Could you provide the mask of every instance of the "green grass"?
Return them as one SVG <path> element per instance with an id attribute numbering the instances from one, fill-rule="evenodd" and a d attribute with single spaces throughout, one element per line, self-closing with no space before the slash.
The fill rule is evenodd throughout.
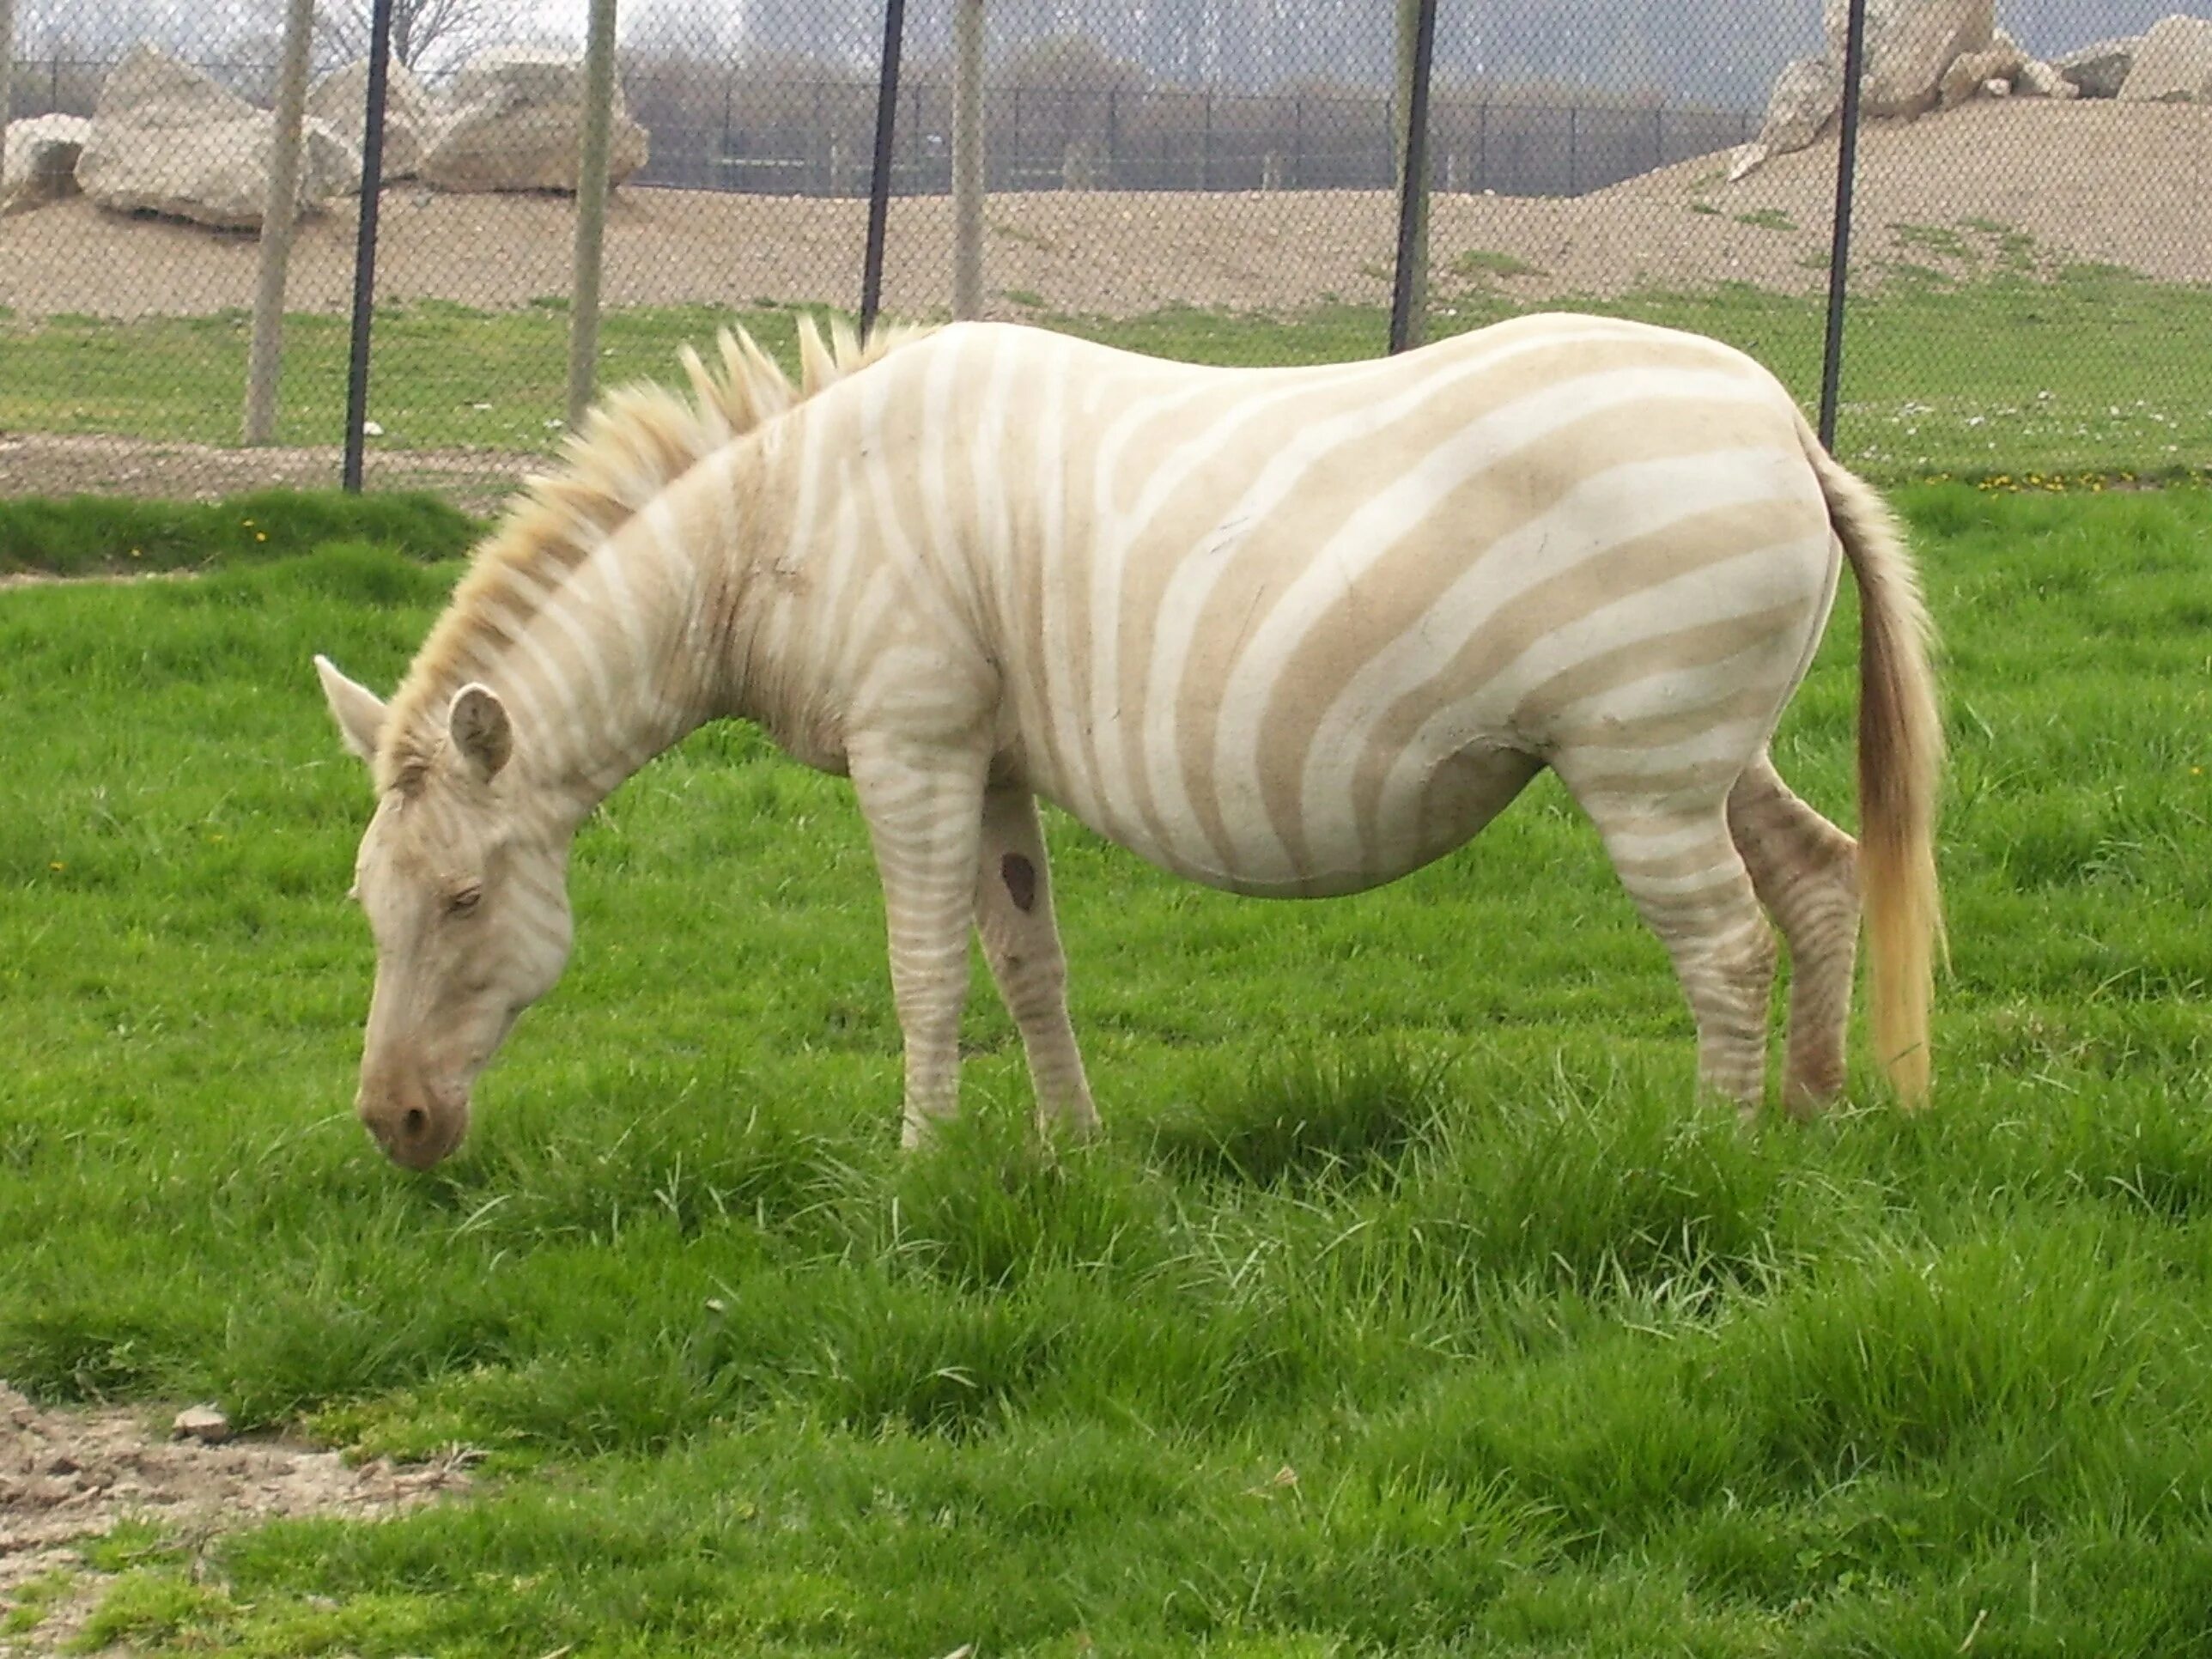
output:
<path id="1" fill-rule="evenodd" d="M 1475 282 L 1543 275 L 1540 268 L 1510 253 L 1494 250 L 1472 249 L 1460 253 L 1449 262 L 1449 269 L 1453 275 Z"/>
<path id="2" fill-rule="evenodd" d="M 1023 226 L 1008 222 L 994 220 L 990 223 L 989 228 L 993 234 L 1006 240 L 1030 246 L 1046 252 L 1057 252 L 1057 246 L 1050 237 Z"/>
<path id="3" fill-rule="evenodd" d="M 2014 470 L 2155 472 L 2191 465 L 2212 451 L 2212 289 L 2155 283 L 2109 266 L 2039 266 L 2026 239 L 1990 221 L 1960 221 L 1960 227 L 1892 226 L 1905 259 L 1890 262 L 1888 283 L 1856 299 L 1850 315 L 1838 450 L 1853 465 L 1891 481 Z M 0 320 L 0 428 L 234 443 L 248 327 L 243 313 L 196 319 Z M 426 301 L 379 314 L 371 407 L 386 448 L 547 448 L 558 436 L 565 400 L 566 311 L 550 302 L 496 314 Z M 1279 317 L 1173 307 L 1129 320 L 1043 315 L 1040 295 L 1011 295 L 1052 326 L 1173 356 L 1224 363 L 1310 362 L 1376 356 L 1387 340 L 1387 316 L 1374 307 L 1335 304 Z M 1741 346 L 1775 369 L 1809 408 L 1817 398 L 1824 329 L 1820 301 L 1736 285 L 1695 294 L 1650 290 L 1617 299 L 1545 301 L 1688 328 Z M 604 382 L 672 375 L 677 349 L 734 321 L 790 362 L 797 310 L 759 306 L 735 312 L 702 307 L 610 312 L 602 325 Z M 335 442 L 342 431 L 346 337 L 343 319 L 301 316 L 289 329 L 280 441 Z M 1501 279 L 1538 274 L 1507 256 L 1475 250 L 1450 261 L 1429 321 L 1431 338 L 1498 320 L 1532 303 L 1500 291 Z"/>
<path id="4" fill-rule="evenodd" d="M 144 319 L 127 323 L 66 316 L 0 324 L 9 373 L 0 379 L 0 428 L 106 433 L 228 445 L 239 442 L 239 404 L 251 323 L 244 311 L 208 316 Z M 557 437 L 566 400 L 567 301 L 550 297 L 513 312 L 485 312 L 434 299 L 381 308 L 376 317 L 369 413 L 385 429 L 376 444 L 391 448 L 545 448 Z M 670 377 L 682 344 L 707 345 L 717 327 L 740 324 L 789 361 L 795 356 L 796 312 L 778 307 L 738 309 L 689 307 L 609 311 L 601 320 L 602 381 Z M 299 314 L 286 319 L 283 392 L 276 438 L 279 443 L 337 443 L 343 434 L 349 324 L 343 316 Z"/>
<path id="5" fill-rule="evenodd" d="M 9 1593 L 14 1604 L 0 1613 L 0 1638 L 25 1635 L 37 1629 L 54 1607 L 69 1600 L 76 1583 L 73 1573 L 57 1569 L 17 1583 Z"/>
<path id="6" fill-rule="evenodd" d="M 1894 240 L 1901 246 L 1921 253 L 1963 262 L 1973 258 L 1973 247 L 1957 228 L 1892 221 L 1889 228 Z"/>
<path id="7" fill-rule="evenodd" d="M 454 558 L 466 551 L 483 526 L 440 499 L 424 495 L 270 490 L 209 502 L 181 502 L 86 495 L 69 499 L 0 498 L 0 575 L 28 570 L 63 575 L 139 570 L 201 568 L 218 562 L 295 556 L 341 538 L 363 539 L 422 559 Z"/>
<path id="8" fill-rule="evenodd" d="M 1899 283 L 1855 301 L 1848 316 L 1838 452 L 1858 470 L 1890 483 L 2006 472 L 2170 471 L 2199 465 L 2212 451 L 2212 290 L 2156 285 L 2107 268 L 2071 266 L 2045 282 L 2003 273 L 1968 284 Z M 1318 362 L 1374 354 L 1383 335 L 1378 314 L 1362 307 L 1341 307 L 1276 319 L 1183 307 L 1123 322 L 1053 319 L 1076 332 L 1162 355 L 1214 362 Z M 1705 294 L 1650 293 L 1577 306 L 1704 333 L 1744 349 L 1778 374 L 1809 410 L 1818 401 L 1824 319 L 1819 302 L 1738 286 Z M 1431 311 L 1431 338 L 1491 324 L 1526 307 L 1478 289 L 1459 294 Z"/>
<path id="9" fill-rule="evenodd" d="M 480 1090 L 476 1134 L 447 1169 L 413 1178 L 383 1164 L 347 1112 L 372 958 L 343 892 L 368 800 L 306 665 L 319 648 L 380 686 L 402 668 L 456 572 L 361 541 L 218 568 L 198 581 L 0 595 L 0 700 L 13 738 L 0 840 L 0 1374 L 47 1399 L 218 1399 L 246 1425 L 304 1420 L 342 1443 L 407 1455 L 467 1442 L 490 1453 L 475 1497 L 383 1524 L 291 1522 L 219 1541 L 203 1579 L 143 1528 L 93 1564 L 121 1572 L 91 1632 L 144 1650 L 281 1655 L 985 1654 L 2135 1655 L 2212 1654 L 2212 590 L 2203 575 L 2212 496 L 2190 489 L 2061 500 L 1950 486 L 1903 491 L 1945 635 L 1955 775 L 1942 837 L 1954 962 L 1941 991 L 1938 1106 L 1904 1119 L 1860 1073 L 1855 1106 L 1808 1128 L 1692 1110 L 1687 1016 L 1582 821 L 1546 782 L 1464 852 L 1383 892 L 1322 904 L 1260 904 L 1174 883 L 1058 817 L 1048 824 L 1079 1026 L 1109 1132 L 1100 1146 L 1048 1161 L 1030 1150 L 1019 1042 L 981 979 L 965 1030 L 971 1122 L 923 1160 L 894 1152 L 899 1063 L 871 860 L 847 787 L 786 764 L 741 729 L 706 730 L 616 794 L 576 849 L 577 958 Z M 1856 633 L 1848 598 L 1776 748 L 1800 792 L 1848 817 Z"/>

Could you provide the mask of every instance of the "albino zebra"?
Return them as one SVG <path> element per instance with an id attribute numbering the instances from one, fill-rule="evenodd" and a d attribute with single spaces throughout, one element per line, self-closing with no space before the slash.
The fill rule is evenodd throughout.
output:
<path id="1" fill-rule="evenodd" d="M 1931 953 L 1939 924 L 1930 836 L 1940 743 L 1916 574 L 1879 499 L 1824 453 L 1779 383 L 1746 356 L 1707 339 L 1623 321 L 1540 314 L 1385 360 L 1316 368 L 1225 369 L 1168 363 L 1015 325 L 961 325 L 863 349 L 805 331 L 799 391 L 749 339 L 724 337 L 719 374 L 686 352 L 692 397 L 645 387 L 614 396 L 485 545 L 389 705 L 316 659 L 344 741 L 371 763 L 379 804 L 361 845 L 356 887 L 378 946 L 358 1109 L 392 1157 L 427 1167 L 464 1134 L 471 1084 L 522 1010 L 556 981 L 570 945 L 565 857 L 577 825 L 628 775 L 708 720 L 750 719 L 799 761 L 853 780 L 884 888 L 910 1146 L 954 1109 L 970 922 L 1024 1041 L 1042 1119 L 1085 1132 L 1097 1119 L 1070 1021 L 1036 796 L 1169 871 L 1242 894 L 1333 896 L 1389 882 L 1466 842 L 1547 765 L 1592 817 L 1622 882 L 1671 957 L 1697 1024 L 1700 1084 L 1749 1107 L 1763 1096 L 1775 920 L 1793 955 L 1784 1102 L 1804 1109 L 1841 1088 L 1861 883 L 1868 894 L 1873 1036 L 1881 1062 L 1907 1101 L 1925 1095 Z M 1766 757 L 1770 734 L 1820 638 L 1845 558 L 1861 593 L 1861 842 L 1788 791 Z"/>

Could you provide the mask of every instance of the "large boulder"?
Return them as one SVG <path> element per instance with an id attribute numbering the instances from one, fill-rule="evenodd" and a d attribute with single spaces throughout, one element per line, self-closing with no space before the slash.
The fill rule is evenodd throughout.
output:
<path id="1" fill-rule="evenodd" d="M 420 172 L 424 180 L 444 190 L 464 191 L 574 191 L 580 182 L 586 93 L 585 64 L 580 56 L 511 47 L 485 52 L 471 61 L 455 77 L 444 115 Z M 647 132 L 627 115 L 617 85 L 609 150 L 609 182 L 618 183 L 644 166 L 647 155 Z"/>
<path id="2" fill-rule="evenodd" d="M 1824 57 L 1801 58 L 1786 66 L 1778 77 L 1758 141 L 1777 154 L 1800 149 L 1812 143 L 1838 111 L 1842 86 L 1839 68 Z"/>
<path id="3" fill-rule="evenodd" d="M 1990 50 L 1996 39 L 1994 0 L 1867 0 L 1864 64 L 1861 94 L 1862 113 L 1872 118 L 1919 115 L 1938 105 L 1944 74 L 1960 56 Z M 1824 0 L 1824 19 L 1829 58 L 1839 65 L 1844 60 L 1850 0 Z"/>
<path id="4" fill-rule="evenodd" d="M 1999 29 L 1987 49 L 1960 54 L 1944 72 L 1939 85 L 1939 106 L 1948 109 L 1975 96 L 1992 82 L 2004 86 L 2008 90 L 2028 64 L 2026 55 L 2007 33 Z"/>
<path id="5" fill-rule="evenodd" d="M 2116 98 L 2127 78 L 2142 44 L 2142 36 L 2102 40 L 2053 59 L 2053 68 L 2085 98 Z"/>
<path id="6" fill-rule="evenodd" d="M 0 213 L 26 210 L 79 193 L 75 168 L 90 131 L 90 123 L 82 118 L 62 114 L 51 114 L 10 122 L 6 128 L 3 164 L 0 164 Z"/>
<path id="7" fill-rule="evenodd" d="M 2144 37 L 2118 96 L 2127 101 L 2190 101 L 2204 98 L 2212 88 L 2212 21 L 2179 15 L 2162 18 Z"/>
<path id="8" fill-rule="evenodd" d="M 2051 64 L 2038 60 L 2028 60 L 2013 81 L 2013 92 L 2021 96 L 2068 100 L 2081 96 L 2080 88 Z"/>
<path id="9" fill-rule="evenodd" d="M 76 172 L 77 181 L 92 201 L 113 210 L 152 212 L 226 229 L 258 229 L 265 206 L 276 120 L 199 71 L 149 46 L 140 46 L 124 59 L 103 84 Z M 312 210 L 359 185 L 358 152 L 320 121 L 307 121 L 303 131 L 298 195 L 300 210 Z"/>
<path id="10" fill-rule="evenodd" d="M 435 113 L 430 96 L 411 70 L 395 58 L 388 64 L 381 162 L 381 179 L 387 183 L 414 178 L 419 172 L 434 130 Z M 365 58 L 333 70 L 316 82 L 307 94 L 306 112 L 357 146 L 366 127 L 368 67 Z"/>
<path id="11" fill-rule="evenodd" d="M 1798 59 L 1787 65 L 1777 78 L 1759 138 L 1737 150 L 1729 170 L 1730 181 L 1743 178 L 1770 156 L 1805 148 L 1814 142 L 1838 112 L 1841 93 L 1841 74 L 1836 64 L 1823 56 Z"/>

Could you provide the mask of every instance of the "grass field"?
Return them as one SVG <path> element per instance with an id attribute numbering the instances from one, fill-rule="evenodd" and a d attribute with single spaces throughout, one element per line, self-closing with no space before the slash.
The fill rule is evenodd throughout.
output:
<path id="1" fill-rule="evenodd" d="M 1960 275 L 1911 267 L 1856 302 L 1850 316 L 1838 450 L 1852 464 L 1887 480 L 2011 472 L 2165 472 L 2197 465 L 2212 451 L 2212 289 L 2160 285 L 2115 269 L 2077 265 L 2033 276 L 1998 264 Z M 118 324 L 80 316 L 0 322 L 0 347 L 9 369 L 0 386 L 0 428 L 235 444 L 249 319 L 235 313 Z M 433 301 L 390 307 L 378 316 L 371 409 L 391 448 L 544 448 L 556 438 L 565 400 L 567 308 L 558 301 L 498 313 Z M 1385 314 L 1349 305 L 1282 318 L 1171 308 L 1127 321 L 1039 315 L 1054 327 L 1172 356 L 1231 363 L 1324 361 L 1376 356 L 1388 338 Z M 1780 374 L 1808 405 L 1817 401 L 1824 320 L 1818 301 L 1735 287 L 1703 294 L 1649 293 L 1607 301 L 1555 301 L 1693 329 L 1746 348 Z M 678 348 L 739 321 L 789 359 L 797 313 L 789 307 L 726 312 L 704 307 L 611 312 L 603 321 L 604 372 L 608 381 L 670 375 Z M 281 442 L 337 442 L 342 432 L 348 325 L 340 317 L 297 316 L 289 323 Z M 1430 326 L 1436 336 L 1479 325 L 1527 308 L 1490 280 L 1496 271 L 1479 261 L 1439 279 Z"/>
<path id="2" fill-rule="evenodd" d="M 2211 495 L 2191 489 L 2056 500 L 1945 486 L 1902 491 L 1945 634 L 1955 774 L 1942 836 L 1955 961 L 1941 989 L 1937 1109 L 1902 1118 L 1861 1074 L 1858 1104 L 1810 1127 L 1692 1110 L 1687 1016 L 1583 823 L 1547 781 L 1463 853 L 1384 892 L 1322 904 L 1260 904 L 1176 884 L 1059 818 L 1049 825 L 1075 1003 L 1109 1134 L 1057 1162 L 1030 1151 L 1019 1044 L 981 977 L 968 1024 L 969 1127 L 925 1159 L 895 1153 L 898 1065 L 872 870 L 846 787 L 781 763 L 742 729 L 708 729 L 618 792 L 579 842 L 576 960 L 483 1085 L 471 1143 L 430 1177 L 387 1167 L 348 1113 L 372 956 L 343 893 L 368 801 L 307 670 L 318 648 L 380 687 L 398 674 L 458 569 L 363 542 L 238 546 L 198 581 L 0 592 L 0 693 L 12 777 L 0 813 L 0 1375 L 48 1399 L 221 1400 L 240 1419 L 408 1455 L 462 1442 L 489 1453 L 474 1497 L 381 1525 L 293 1522 L 198 1546 L 144 1528 L 88 1635 L 151 1651 L 356 1655 L 2212 1655 L 2212 1014 Z M 1856 633 L 1848 598 L 1776 751 L 1801 792 L 1847 819 Z"/>

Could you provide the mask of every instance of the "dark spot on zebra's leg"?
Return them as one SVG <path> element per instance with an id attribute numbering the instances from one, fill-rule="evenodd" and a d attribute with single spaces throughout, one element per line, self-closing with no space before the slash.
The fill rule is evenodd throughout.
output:
<path id="1" fill-rule="evenodd" d="M 1010 853 L 1004 855 L 1001 863 L 1001 878 L 1015 907 L 1026 914 L 1032 909 L 1036 901 L 1037 879 L 1036 867 L 1027 858 L 1018 854 Z"/>

